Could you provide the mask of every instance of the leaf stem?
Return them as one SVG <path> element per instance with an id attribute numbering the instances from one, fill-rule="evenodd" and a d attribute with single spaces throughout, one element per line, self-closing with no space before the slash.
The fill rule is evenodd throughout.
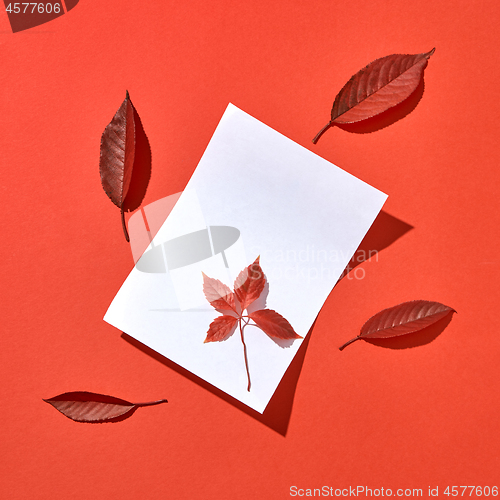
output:
<path id="1" fill-rule="evenodd" d="M 341 351 L 350 344 L 361 338 L 360 336 L 356 336 L 356 337 L 347 342 L 340 347 L 339 348 L 340 352 Z"/>
<path id="2" fill-rule="evenodd" d="M 329 128 L 333 126 L 333 121 L 330 121 L 329 123 L 322 128 L 314 138 L 312 141 L 314 143 L 312 144 L 316 144 L 320 138 Z"/>
<path id="3" fill-rule="evenodd" d="M 134 405 L 138 407 L 151 406 L 158 405 L 163 403 L 167 403 L 169 402 L 165 399 L 161 399 L 156 401 L 139 403 L 134 403 Z"/>
<path id="4" fill-rule="evenodd" d="M 250 378 L 248 363 L 247 352 L 246 345 L 244 339 L 243 330 L 241 322 L 241 318 L 239 322 L 239 323 L 241 338 L 242 344 L 243 342 L 245 365 L 247 374 L 248 382 L 247 391 L 250 392 L 251 383 Z"/>
<path id="5" fill-rule="evenodd" d="M 130 240 L 128 232 L 126 226 L 124 214 L 123 208 L 121 208 L 121 217 L 122 225 L 125 237 L 127 242 L 130 242 Z"/>

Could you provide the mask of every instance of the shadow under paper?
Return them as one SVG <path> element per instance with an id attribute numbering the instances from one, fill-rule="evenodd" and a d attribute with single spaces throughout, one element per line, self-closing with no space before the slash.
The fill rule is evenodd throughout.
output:
<path id="1" fill-rule="evenodd" d="M 123 332 L 121 337 L 130 344 L 168 367 L 212 393 L 283 436 L 286 436 L 292 410 L 295 393 L 307 349 L 315 324 L 314 322 L 310 329 L 262 415 L 259 413 L 182 367 Z M 349 270 L 368 259 L 369 251 L 379 252 L 390 245 L 414 227 L 385 212 L 381 211 L 363 240 L 354 256 L 342 277 L 348 274 Z M 265 306 L 265 299 L 267 294 L 263 294 L 261 305 Z"/>
<path id="2" fill-rule="evenodd" d="M 314 328 L 314 323 L 289 366 L 264 412 L 261 414 L 197 376 L 125 333 L 121 335 L 123 339 L 141 351 L 222 399 L 283 436 L 286 436 L 292 409 L 297 384 L 302 368 L 310 337 Z"/>
<path id="3" fill-rule="evenodd" d="M 346 268 L 339 279 L 339 281 L 346 276 L 357 266 L 375 256 L 382 250 L 386 248 L 403 236 L 414 227 L 382 210 L 378 215 L 357 249 Z"/>

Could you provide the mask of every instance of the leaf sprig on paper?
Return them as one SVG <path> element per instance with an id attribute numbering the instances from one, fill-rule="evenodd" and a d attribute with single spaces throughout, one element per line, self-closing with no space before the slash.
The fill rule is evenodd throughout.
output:
<path id="1" fill-rule="evenodd" d="M 358 72 L 345 84 L 336 97 L 331 112 L 331 119 L 312 140 L 315 145 L 325 131 L 336 124 L 354 123 L 373 117 L 382 113 L 402 102 L 406 99 L 417 89 L 430 56 L 434 53 L 435 48 L 429 52 L 415 55 L 395 54 L 380 58 L 372 62 Z"/>
<path id="2" fill-rule="evenodd" d="M 450 313 L 456 311 L 450 307 L 437 302 L 421 300 L 414 300 L 383 310 L 371 317 L 362 327 L 359 335 L 342 345 L 339 349 L 342 350 L 350 344 L 359 339 L 380 339 L 393 337 L 418 332 L 442 319 Z"/>
<path id="3" fill-rule="evenodd" d="M 150 402 L 140 403 L 132 403 L 122 399 L 90 392 L 80 391 L 75 392 L 69 392 L 44 400 L 68 418 L 78 422 L 91 423 L 115 422 L 127 418 L 133 414 L 137 408 L 156 405 L 168 402 L 166 399 Z"/>
<path id="4" fill-rule="evenodd" d="M 209 277 L 203 273 L 203 291 L 210 304 L 222 314 L 210 324 L 205 343 L 226 340 L 234 331 L 239 326 L 241 340 L 244 350 L 244 356 L 248 382 L 247 391 L 250 391 L 251 385 L 247 352 L 244 336 L 244 328 L 250 324 L 259 328 L 269 336 L 279 339 L 298 339 L 303 338 L 296 333 L 290 323 L 276 311 L 268 309 L 262 309 L 242 314 L 246 309 L 260 297 L 266 282 L 266 278 L 260 265 L 260 259 L 258 256 L 253 264 L 244 269 L 237 277 L 234 284 L 234 292 L 227 286 L 218 280 Z"/>

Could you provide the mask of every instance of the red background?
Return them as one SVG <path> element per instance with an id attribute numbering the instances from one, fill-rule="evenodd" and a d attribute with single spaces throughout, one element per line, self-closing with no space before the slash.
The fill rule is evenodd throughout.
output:
<path id="1" fill-rule="evenodd" d="M 288 498 L 291 485 L 306 488 L 364 486 L 379 488 L 426 488 L 451 485 L 500 485 L 498 288 L 499 77 L 498 31 L 500 7 L 496 0 L 343 1 L 174 1 L 82 0 L 72 11 L 44 25 L 13 35 L 5 12 L 0 14 L 0 135 L 2 226 L 1 259 L 1 412 L 0 497 L 11 499 L 167 498 L 182 499 Z M 343 279 L 333 291 L 319 315 L 309 341 L 263 418 L 244 409 L 159 357 L 140 350 L 101 318 L 134 263 L 121 229 L 118 210 L 101 190 L 98 169 L 100 135 L 124 99 L 127 88 L 140 115 L 152 149 L 152 177 L 144 204 L 183 190 L 229 101 L 299 143 L 390 195 L 376 237 L 389 239 L 398 227 L 413 227 L 379 252 L 378 258 L 362 264 L 364 279 Z M 331 128 L 314 147 L 310 140 L 327 121 L 334 97 L 349 77 L 372 60 L 389 54 L 426 52 L 436 46 L 425 73 L 425 92 L 415 111 L 390 126 L 366 135 Z M 380 310 L 410 299 L 437 300 L 458 310 L 447 327 L 431 343 L 401 350 L 359 341 L 341 352 L 336 347 L 357 334 L 366 319 Z M 88 425 L 70 421 L 41 400 L 74 389 L 92 391 L 136 401 L 168 398 L 170 404 L 141 409 L 121 423 Z"/>

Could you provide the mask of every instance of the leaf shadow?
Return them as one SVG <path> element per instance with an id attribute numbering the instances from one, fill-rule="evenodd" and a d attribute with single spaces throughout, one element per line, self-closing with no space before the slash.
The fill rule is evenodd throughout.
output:
<path id="1" fill-rule="evenodd" d="M 255 419 L 284 437 L 286 436 L 290 419 L 297 385 L 310 339 L 316 322 L 314 322 L 279 384 L 265 411 L 261 414 L 219 389 L 145 345 L 123 332 L 121 338 L 133 346 L 201 387 Z"/>
<path id="2" fill-rule="evenodd" d="M 339 128 L 348 132 L 362 134 L 371 133 L 380 130 L 393 124 L 402 119 L 412 112 L 415 109 L 422 97 L 424 92 L 424 78 L 422 76 L 418 85 L 412 94 L 399 104 L 374 117 L 354 123 L 344 124 L 334 124 Z"/>
<path id="3" fill-rule="evenodd" d="M 266 309 L 267 302 L 267 298 L 269 294 L 269 282 L 265 276 L 265 284 L 262 292 L 260 296 L 247 308 L 247 312 L 250 313 L 259 310 Z M 282 348 L 289 348 L 293 343 L 295 339 L 280 339 L 266 334 L 272 341 Z"/>
<path id="4" fill-rule="evenodd" d="M 269 286 L 269 282 L 265 276 L 265 284 L 263 289 L 259 297 L 252 303 L 248 306 L 247 311 L 249 313 L 259 310 L 265 309 L 267 304 L 267 298 L 269 294 L 270 287 Z"/>
<path id="5" fill-rule="evenodd" d="M 60 9 L 58 12 L 54 9 L 49 12 L 48 11 L 40 12 L 35 8 L 32 13 L 29 9 L 26 13 L 27 8 L 18 12 L 14 10 L 7 10 L 11 3 L 10 1 L 4 0 L 5 7 L 7 16 L 9 20 L 12 31 L 7 33 L 15 33 L 36 27 L 58 18 L 65 14 L 64 10 Z M 39 33 L 51 33 L 55 31 L 51 30 L 49 31 L 36 31 L 32 34 Z M 57 6 L 55 2 L 54 7 Z"/>
<path id="6" fill-rule="evenodd" d="M 123 211 L 128 212 L 133 211 L 139 208 L 145 196 L 151 176 L 152 168 L 152 155 L 149 141 L 143 127 L 142 122 L 135 108 L 134 109 L 134 118 L 136 126 L 136 144 L 134 161 L 129 189 L 123 204 Z"/>
<path id="7" fill-rule="evenodd" d="M 433 341 L 444 331 L 451 321 L 453 316 L 454 311 L 450 311 L 447 315 L 439 320 L 435 323 L 419 331 L 404 335 L 382 339 L 377 339 L 361 338 L 366 342 L 374 345 L 380 347 L 398 350 L 419 347 L 430 343 Z"/>
<path id="8" fill-rule="evenodd" d="M 340 277 L 339 281 L 346 276 L 356 267 L 367 260 L 374 258 L 378 259 L 378 253 L 392 244 L 408 232 L 414 228 L 414 227 L 382 210 L 378 215 L 356 251 Z"/>
<path id="9" fill-rule="evenodd" d="M 273 337 L 269 335 L 267 336 L 272 340 L 278 345 L 282 348 L 287 348 L 291 347 L 296 339 L 281 339 Z"/>

